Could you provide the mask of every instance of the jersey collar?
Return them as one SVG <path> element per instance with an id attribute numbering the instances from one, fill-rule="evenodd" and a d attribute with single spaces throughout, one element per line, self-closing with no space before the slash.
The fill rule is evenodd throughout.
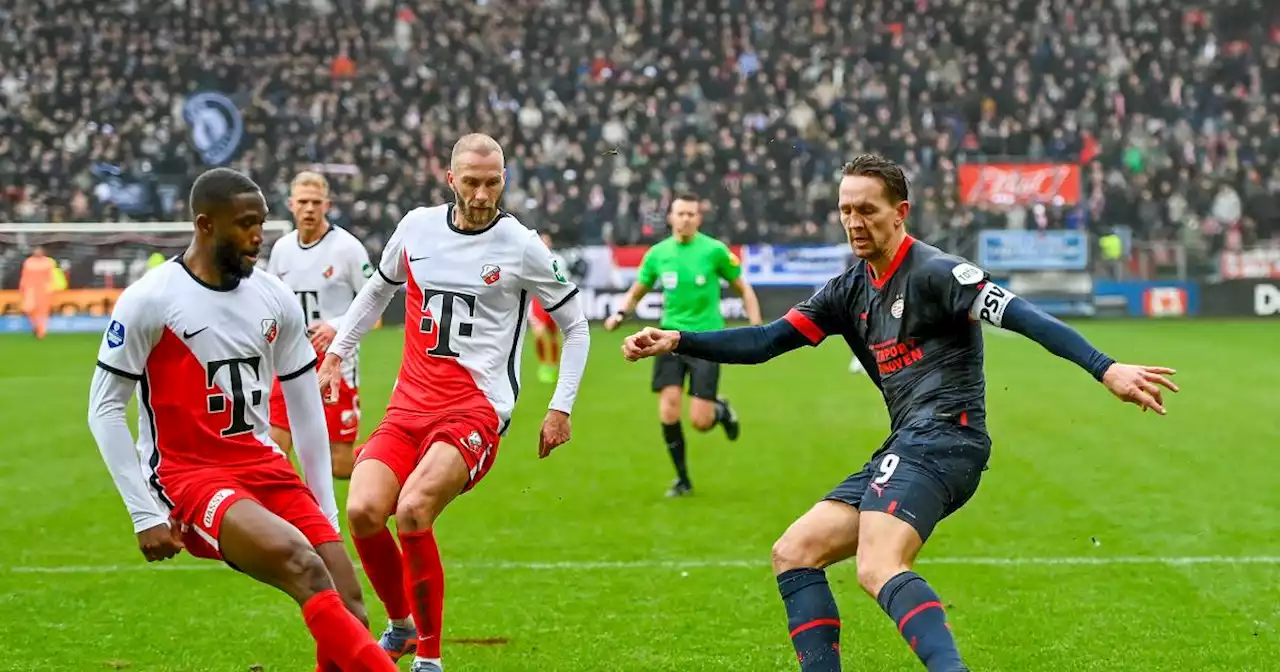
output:
<path id="1" fill-rule="evenodd" d="M 311 249 L 319 245 L 333 230 L 334 227 L 331 222 L 329 225 L 319 238 L 315 241 L 309 244 L 303 244 L 300 235 L 297 238 L 297 243 L 300 249 L 306 250 Z"/>
<path id="2" fill-rule="evenodd" d="M 453 232 L 463 235 L 477 235 L 482 234 L 490 230 L 502 219 L 509 214 L 499 208 L 496 215 L 490 223 L 483 228 L 474 230 L 463 230 L 457 227 L 454 220 L 455 208 L 455 203 L 449 203 L 446 215 L 446 220 L 449 227 Z"/>
<path id="3" fill-rule="evenodd" d="M 892 277 L 902 263 L 909 250 L 914 242 L 914 238 L 906 234 L 890 265 L 882 278 L 876 277 L 875 273 L 869 263 L 866 267 L 868 275 L 874 288 L 878 290 L 882 288 Z"/>

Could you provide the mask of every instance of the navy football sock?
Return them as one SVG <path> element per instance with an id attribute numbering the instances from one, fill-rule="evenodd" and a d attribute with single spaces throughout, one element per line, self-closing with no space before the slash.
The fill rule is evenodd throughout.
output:
<path id="1" fill-rule="evenodd" d="M 803 672 L 838 672 L 841 668 L 839 643 L 840 623 L 837 606 L 823 569 L 799 568 L 786 571 L 777 577 L 779 590 L 787 611 L 790 636 Z"/>
<path id="2" fill-rule="evenodd" d="M 687 484 L 689 480 L 686 463 L 684 439 L 681 422 L 662 424 L 664 440 L 680 481 Z"/>
<path id="3" fill-rule="evenodd" d="M 895 576 L 886 583 L 877 596 L 878 603 L 897 625 L 900 633 L 930 672 L 954 672 L 966 670 L 946 619 L 945 611 L 939 597 L 921 576 L 911 571 L 906 571 Z"/>

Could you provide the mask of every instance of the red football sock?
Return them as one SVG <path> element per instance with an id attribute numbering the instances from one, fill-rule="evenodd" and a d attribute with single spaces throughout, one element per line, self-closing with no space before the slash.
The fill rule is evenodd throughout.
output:
<path id="1" fill-rule="evenodd" d="M 303 617 L 318 646 L 318 657 L 337 665 L 342 670 L 349 672 L 397 672 L 397 668 L 388 655 L 379 647 L 363 624 L 348 610 L 337 592 L 331 589 L 317 593 L 303 605 Z"/>
<path id="2" fill-rule="evenodd" d="M 544 364 L 548 363 L 547 345 L 544 336 L 540 334 L 535 336 L 536 355 L 539 363 Z"/>
<path id="3" fill-rule="evenodd" d="M 408 618 L 411 612 L 403 571 L 401 551 L 389 529 L 383 527 L 378 534 L 368 537 L 355 537 L 353 541 L 364 570 L 378 597 L 385 607 L 389 618 L 398 620 Z"/>
<path id="4" fill-rule="evenodd" d="M 444 596 L 444 573 L 438 547 L 432 530 L 415 533 L 400 533 L 400 540 L 409 566 L 405 575 L 407 591 L 410 597 L 415 622 L 418 632 L 417 656 L 425 658 L 440 658 Z"/>

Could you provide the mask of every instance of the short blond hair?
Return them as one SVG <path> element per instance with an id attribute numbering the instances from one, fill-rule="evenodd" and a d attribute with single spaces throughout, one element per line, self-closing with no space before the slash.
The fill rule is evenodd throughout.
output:
<path id="1" fill-rule="evenodd" d="M 496 139 L 486 134 L 480 133 L 472 133 L 462 136 L 455 144 L 452 151 L 450 165 L 451 170 L 456 167 L 457 158 L 464 153 L 470 152 L 477 153 L 482 157 L 497 152 L 505 162 L 503 149 Z"/>
<path id="2" fill-rule="evenodd" d="M 291 182 L 291 191 L 300 186 L 313 186 L 322 189 L 325 195 L 328 196 L 330 189 L 327 179 L 320 173 L 313 171 L 302 171 L 295 176 Z"/>

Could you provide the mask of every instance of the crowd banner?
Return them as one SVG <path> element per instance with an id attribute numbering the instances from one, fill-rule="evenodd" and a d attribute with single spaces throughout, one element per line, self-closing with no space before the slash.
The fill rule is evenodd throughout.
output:
<path id="1" fill-rule="evenodd" d="M 764 245 L 745 245 L 742 255 L 744 277 L 754 286 L 803 286 L 822 285 L 830 279 L 843 273 L 850 264 L 852 255 L 848 244 L 830 245 Z"/>
<path id="2" fill-rule="evenodd" d="M 1200 315 L 1213 317 L 1250 317 L 1273 318 L 1280 317 L 1280 281 L 1254 280 L 1228 280 L 1220 282 L 1203 284 L 1200 288 Z"/>
<path id="3" fill-rule="evenodd" d="M 1083 271 L 1087 269 L 1089 261 L 1089 238 L 1085 232 L 1066 230 L 1040 231 L 1012 230 L 984 230 L 979 233 L 978 264 L 989 272 L 1062 270 Z"/>
<path id="4" fill-rule="evenodd" d="M 1131 281 L 1095 280 L 1094 285 L 1094 303 L 1097 317 L 1143 317 L 1152 318 L 1189 317 L 1199 314 L 1201 302 L 1200 287 L 1196 283 L 1175 281 Z"/>
<path id="5" fill-rule="evenodd" d="M 1226 280 L 1249 279 L 1280 279 L 1280 248 L 1258 248 L 1244 251 L 1225 251 L 1221 253 L 1219 260 L 1219 268 L 1222 279 Z"/>
<path id="6" fill-rule="evenodd" d="M 1039 163 L 965 163 L 958 167 L 958 183 L 961 202 L 971 206 L 1004 206 L 1016 204 L 1034 204 L 1075 205 L 1081 201 L 1081 175 L 1080 166 L 1073 164 Z"/>

